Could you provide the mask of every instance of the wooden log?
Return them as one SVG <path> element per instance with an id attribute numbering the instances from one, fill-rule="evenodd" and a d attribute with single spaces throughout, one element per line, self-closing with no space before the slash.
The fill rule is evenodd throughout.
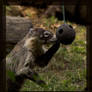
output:
<path id="1" fill-rule="evenodd" d="M 6 19 L 6 42 L 8 43 L 15 44 L 19 41 L 26 35 L 29 30 L 29 29 L 33 27 L 31 20 L 25 18 L 19 17 L 13 17 L 7 16 Z"/>
<path id="2" fill-rule="evenodd" d="M 31 20 L 25 18 L 19 17 L 13 17 L 7 16 L 6 19 L 6 54 L 7 54 L 11 51 L 18 41 L 19 41 L 24 38 L 24 36 L 28 33 L 29 29 L 33 27 Z"/>

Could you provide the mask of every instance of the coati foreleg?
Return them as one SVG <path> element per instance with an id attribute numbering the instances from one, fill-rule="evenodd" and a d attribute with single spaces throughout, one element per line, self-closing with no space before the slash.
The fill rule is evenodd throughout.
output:
<path id="1" fill-rule="evenodd" d="M 56 41 L 56 42 L 52 47 L 48 49 L 48 51 L 43 54 L 44 55 L 39 56 L 35 62 L 37 62 L 35 63 L 41 67 L 43 67 L 47 65 L 52 57 L 56 52 L 59 48 L 60 46 L 60 42 Z"/>

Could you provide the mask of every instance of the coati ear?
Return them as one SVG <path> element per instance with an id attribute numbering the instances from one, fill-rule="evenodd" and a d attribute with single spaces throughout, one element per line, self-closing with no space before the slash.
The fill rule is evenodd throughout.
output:
<path id="1" fill-rule="evenodd" d="M 29 31 L 30 34 L 33 34 L 34 30 L 34 28 L 30 28 Z"/>

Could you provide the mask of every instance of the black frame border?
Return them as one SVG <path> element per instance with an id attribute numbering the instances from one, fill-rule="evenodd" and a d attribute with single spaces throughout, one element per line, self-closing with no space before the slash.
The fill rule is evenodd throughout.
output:
<path id="1" fill-rule="evenodd" d="M 4 1 L 6 0 L 1 0 L 0 11 L 1 11 L 0 16 L 0 92 L 6 92 L 6 70 L 5 65 L 5 61 L 6 60 L 2 61 L 5 56 L 6 56 L 6 49 L 5 51 L 6 46 L 5 41 L 6 43 L 6 27 L 5 29 L 6 23 L 5 24 L 6 19 L 5 10 L 5 5 L 25 5 L 29 6 L 32 5 L 36 6 L 37 5 L 40 6 L 38 5 L 43 4 L 42 2 L 43 0 L 31 0 L 29 3 L 29 0 L 10 0 Z M 86 20 L 88 20 L 88 24 L 86 25 L 87 29 L 87 36 L 86 34 L 87 42 L 87 47 L 86 51 L 87 49 L 87 55 L 86 53 L 87 57 L 87 88 L 84 90 L 87 92 L 91 92 L 92 90 L 92 76 L 91 69 L 92 65 L 91 67 L 92 63 L 92 24 L 91 17 L 92 19 L 91 15 L 92 17 L 91 8 L 92 10 L 91 0 L 81 0 L 80 6 L 81 5 L 87 5 L 87 15 L 88 19 Z M 71 1 L 65 0 L 61 1 L 59 0 L 58 0 L 54 2 L 54 0 L 44 0 L 44 5 L 45 4 L 63 4 L 63 1 L 64 1 L 64 4 L 73 5 L 77 4 L 76 3 L 76 0 L 74 1 L 75 0 L 69 0 Z M 39 2 L 36 4 L 35 3 L 35 2 Z M 77 0 L 78 1 L 80 0 Z"/>

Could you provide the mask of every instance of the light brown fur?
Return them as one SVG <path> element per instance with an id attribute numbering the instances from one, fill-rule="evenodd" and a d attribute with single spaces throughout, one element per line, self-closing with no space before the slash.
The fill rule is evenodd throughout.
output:
<path id="1" fill-rule="evenodd" d="M 10 71 L 14 73 L 15 75 L 15 81 L 12 81 L 8 76 L 7 79 L 8 87 L 8 91 L 19 91 L 24 82 L 24 80 L 28 78 L 29 79 L 30 79 L 34 81 L 38 83 L 36 84 L 40 84 L 42 83 L 44 84 L 43 80 L 42 82 L 41 80 L 37 73 L 34 71 L 34 67 L 37 66 L 36 62 L 35 62 L 37 58 L 38 57 L 42 55 L 43 53 L 44 55 L 44 51 L 42 47 L 43 45 L 44 40 L 45 41 L 46 43 L 47 39 L 48 38 L 41 39 L 39 38 L 41 34 L 42 36 L 45 30 L 38 28 L 37 29 L 33 29 L 30 31 L 29 32 L 24 38 L 24 39 L 19 42 L 18 43 L 15 47 L 6 58 L 6 65 L 7 71 Z M 32 76 L 37 76 L 39 80 L 33 78 L 35 77 Z M 51 39 L 50 37 L 48 40 L 48 42 L 50 38 Z M 50 35 L 52 35 L 51 33 Z M 46 39 L 46 41 L 45 40 Z"/>

